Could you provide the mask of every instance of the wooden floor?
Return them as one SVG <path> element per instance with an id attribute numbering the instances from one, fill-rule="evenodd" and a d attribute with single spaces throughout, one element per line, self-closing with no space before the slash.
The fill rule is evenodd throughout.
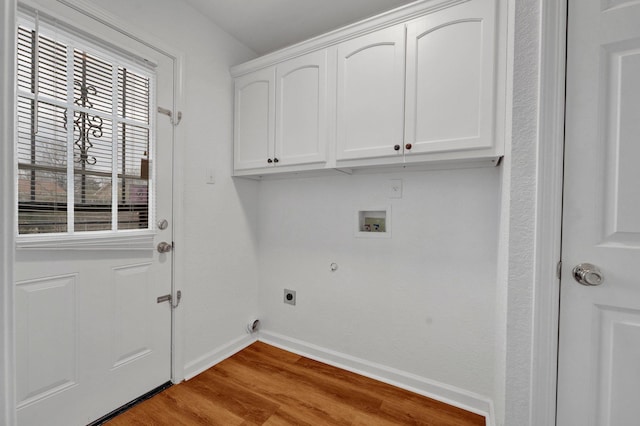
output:
<path id="1" fill-rule="evenodd" d="M 426 425 L 449 426 L 486 425 L 483 417 L 395 387 L 284 351 L 257 341 L 252 345 L 187 382 L 175 385 L 108 422 L 106 426 L 159 425 L 329 425 Z"/>

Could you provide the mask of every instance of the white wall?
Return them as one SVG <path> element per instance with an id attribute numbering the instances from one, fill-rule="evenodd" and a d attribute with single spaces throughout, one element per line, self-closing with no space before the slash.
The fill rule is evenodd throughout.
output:
<path id="1" fill-rule="evenodd" d="M 257 310 L 258 291 L 256 226 L 258 194 L 256 182 L 231 180 L 231 168 L 233 85 L 228 69 L 233 65 L 251 59 L 255 54 L 213 24 L 185 3 L 172 0 L 112 0 L 108 2 L 92 0 L 100 7 L 130 23 L 138 30 L 151 36 L 152 40 L 171 47 L 184 55 L 183 79 L 184 83 L 183 120 L 179 127 L 177 143 L 183 150 L 184 187 L 175 189 L 183 199 L 183 235 L 179 236 L 177 248 L 182 263 L 177 267 L 184 272 L 176 287 L 184 292 L 179 310 L 183 320 L 180 333 L 183 337 L 183 363 L 186 376 L 213 362 L 227 344 L 246 335 L 244 328 L 248 320 Z M 213 185 L 205 183 L 207 168 L 214 168 L 216 181 Z"/>
<path id="2" fill-rule="evenodd" d="M 260 269 L 260 296 L 264 330 L 399 370 L 487 397 L 493 398 L 496 276 L 499 212 L 500 170 L 492 167 L 441 171 L 369 174 L 268 181 L 261 182 L 259 211 Z M 354 238 L 356 210 L 391 205 L 392 217 L 392 237 L 388 239 Z M 389 179 L 403 179 L 403 199 L 388 199 Z M 297 290 L 297 305 L 291 306 L 283 303 L 283 288 Z M 340 268 L 332 273 L 329 267 L 333 261 Z"/>

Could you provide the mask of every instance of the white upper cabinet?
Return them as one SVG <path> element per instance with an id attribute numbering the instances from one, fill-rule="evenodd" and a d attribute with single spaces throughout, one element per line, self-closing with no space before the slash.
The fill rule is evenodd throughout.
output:
<path id="1" fill-rule="evenodd" d="M 277 165 L 282 166 L 325 162 L 327 153 L 327 56 L 326 49 L 281 63 L 277 66 L 276 75 L 276 141 L 274 159 L 278 161 Z"/>
<path id="2" fill-rule="evenodd" d="M 236 175 L 276 172 L 275 167 L 289 172 L 288 166 L 319 164 L 326 162 L 327 152 L 327 50 L 321 50 L 238 77 L 235 82 L 234 167 Z"/>
<path id="3" fill-rule="evenodd" d="M 490 154 L 499 154 L 494 135 L 495 104 L 496 30 L 494 0 L 476 0 L 430 14 L 407 25 L 407 52 L 405 120 L 405 154 L 468 150 L 484 151 Z"/>
<path id="4" fill-rule="evenodd" d="M 405 69 L 405 25 L 401 24 L 341 43 L 337 48 L 337 90 L 336 131 L 337 143 L 336 160 L 372 158 L 394 155 L 402 155 L 404 116 L 403 110 Z M 394 145 L 400 149 L 394 151 Z"/>
<path id="5" fill-rule="evenodd" d="M 273 160 L 275 133 L 274 125 L 275 109 L 275 69 L 273 67 L 257 71 L 235 79 L 234 150 L 234 166 L 235 170 L 253 169 L 268 166 L 268 159 Z"/>
<path id="6" fill-rule="evenodd" d="M 234 67 L 232 73 L 236 79 L 235 133 L 235 175 L 240 176 L 319 170 L 337 170 L 344 172 L 363 167 L 460 162 L 483 164 L 497 164 L 504 151 L 506 79 L 506 5 L 496 0 L 423 0 Z"/>

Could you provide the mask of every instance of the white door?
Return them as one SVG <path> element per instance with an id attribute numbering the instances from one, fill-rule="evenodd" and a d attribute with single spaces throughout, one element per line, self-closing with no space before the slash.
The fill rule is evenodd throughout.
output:
<path id="1" fill-rule="evenodd" d="M 150 230 L 87 240 L 29 241 L 17 249 L 16 262 L 17 387 L 18 421 L 20 426 L 70 426 L 87 424 L 170 380 L 171 376 L 171 308 L 169 303 L 157 303 L 157 297 L 172 293 L 172 252 L 160 253 L 155 249 L 159 242 L 172 242 L 172 195 L 173 129 L 168 117 L 151 109 L 149 130 L 157 142 L 150 146 L 152 162 L 147 179 L 141 159 L 137 157 L 134 166 L 127 165 L 126 175 L 136 168 L 136 175 L 123 184 L 121 175 L 115 191 L 127 188 L 128 194 L 122 204 L 134 205 L 137 197 L 151 197 L 156 212 L 149 214 Z M 169 108 L 173 105 L 173 66 L 171 60 L 142 46 L 135 46 L 136 52 L 147 52 L 158 65 L 156 70 L 157 105 Z M 114 126 L 112 130 L 129 132 L 128 140 L 138 140 L 146 130 L 136 126 L 134 112 L 124 126 Z M 38 135 L 43 138 L 46 132 L 65 131 L 61 123 L 55 120 L 42 126 Z M 145 228 L 144 220 L 134 214 L 128 219 L 119 212 L 115 220 Z M 123 154 L 115 149 L 110 153 L 126 162 Z M 93 150 L 103 146 L 94 139 Z M 167 227 L 155 225 L 164 218 Z M 95 23 L 94 34 L 100 34 L 99 25 Z M 42 93 L 41 100 L 48 102 L 47 93 Z M 77 193 L 75 204 L 81 203 Z"/>
<path id="2" fill-rule="evenodd" d="M 637 268 L 640 264 L 640 84 L 640 4 L 636 1 L 569 0 L 569 6 L 564 209 L 558 392 L 557 426 L 623 426 L 640 424 L 640 275 Z M 574 277 L 573 268 L 584 263 L 593 264 L 600 272 L 587 265 L 583 268 L 584 282 L 598 284 L 600 274 L 603 279 L 599 285 L 582 285 Z"/>

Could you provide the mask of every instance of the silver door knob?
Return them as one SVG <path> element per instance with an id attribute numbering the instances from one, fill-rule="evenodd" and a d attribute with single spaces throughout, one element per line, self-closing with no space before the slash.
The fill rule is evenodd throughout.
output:
<path id="1" fill-rule="evenodd" d="M 579 283 L 586 286 L 597 286 L 602 284 L 605 278 L 599 268 L 592 264 L 586 263 L 581 263 L 574 268 L 572 272 L 574 279 Z"/>
<path id="2" fill-rule="evenodd" d="M 157 246 L 157 251 L 160 253 L 166 253 L 171 252 L 173 247 L 172 244 L 165 242 L 160 242 Z"/>

